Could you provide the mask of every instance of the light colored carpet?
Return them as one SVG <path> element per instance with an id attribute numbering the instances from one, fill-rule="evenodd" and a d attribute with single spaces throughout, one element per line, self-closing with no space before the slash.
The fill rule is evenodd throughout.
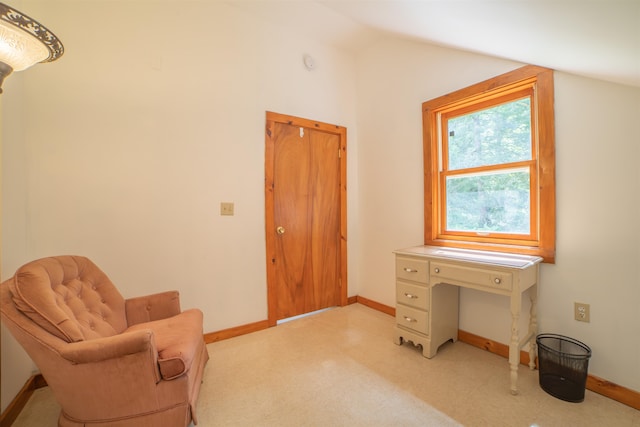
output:
<path id="1" fill-rule="evenodd" d="M 537 373 L 521 365 L 519 383 L 520 395 L 512 396 L 509 392 L 508 364 L 506 359 L 459 342 L 444 344 L 433 359 L 422 358 L 421 351 L 410 344 L 398 346 L 393 343 L 394 318 L 358 304 L 354 304 L 286 322 L 276 327 L 208 345 L 211 358 L 206 370 L 198 407 L 199 427 L 232 426 L 457 426 L 599 426 L 640 427 L 640 412 L 587 390 L 585 401 L 577 404 L 565 402 L 548 395 L 539 387 Z M 58 409 L 48 388 L 36 391 L 13 427 L 56 426 Z"/>

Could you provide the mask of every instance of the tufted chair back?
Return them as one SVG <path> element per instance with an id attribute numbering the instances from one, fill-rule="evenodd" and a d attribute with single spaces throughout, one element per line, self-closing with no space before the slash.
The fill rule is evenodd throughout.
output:
<path id="1" fill-rule="evenodd" d="M 53 258 L 46 258 L 26 264 L 17 271 L 9 286 L 15 304 L 18 309 L 45 330 L 68 342 L 75 342 L 112 336 L 123 332 L 127 327 L 125 308 L 125 300 L 107 276 L 90 259 L 80 256 L 62 256 Z"/>

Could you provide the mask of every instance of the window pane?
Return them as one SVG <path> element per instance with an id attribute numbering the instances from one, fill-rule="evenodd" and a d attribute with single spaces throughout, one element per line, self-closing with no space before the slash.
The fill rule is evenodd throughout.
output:
<path id="1" fill-rule="evenodd" d="M 449 170 L 455 170 L 474 167 L 509 163 L 527 160 L 531 160 L 531 145 L 530 100 L 528 97 L 483 110 L 449 119 L 448 124 L 448 146 Z"/>
<path id="2" fill-rule="evenodd" d="M 530 180 L 529 171 L 520 169 L 493 173 L 451 176 L 446 178 L 446 229 L 450 231 L 483 232 L 494 232 L 514 234 L 530 234 Z"/>

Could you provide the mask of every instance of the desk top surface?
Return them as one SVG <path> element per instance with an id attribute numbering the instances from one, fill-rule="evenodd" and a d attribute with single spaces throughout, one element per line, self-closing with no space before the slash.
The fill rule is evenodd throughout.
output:
<path id="1" fill-rule="evenodd" d="M 536 256 L 509 253 L 503 252 L 496 252 L 432 246 L 417 246 L 393 251 L 396 254 L 414 256 L 420 256 L 447 260 L 467 261 L 482 264 L 520 269 L 524 269 L 536 264 L 542 262 L 543 258 Z"/>

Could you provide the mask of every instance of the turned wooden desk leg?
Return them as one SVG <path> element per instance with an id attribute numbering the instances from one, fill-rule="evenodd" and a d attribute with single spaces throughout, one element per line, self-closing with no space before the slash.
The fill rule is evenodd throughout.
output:
<path id="1" fill-rule="evenodd" d="M 509 346 L 510 383 L 510 390 L 512 395 L 518 394 L 517 384 L 518 374 L 518 368 L 520 360 L 519 341 L 519 326 L 518 326 L 521 309 L 521 297 L 520 293 L 511 296 L 511 313 L 512 317 L 511 334 L 511 340 Z"/>
<path id="2" fill-rule="evenodd" d="M 529 335 L 531 338 L 529 344 L 529 366 L 531 370 L 535 369 L 536 365 L 535 361 L 537 353 L 537 344 L 536 340 L 537 334 L 537 284 L 534 284 L 529 290 L 529 296 L 531 303 L 530 314 Z"/>

